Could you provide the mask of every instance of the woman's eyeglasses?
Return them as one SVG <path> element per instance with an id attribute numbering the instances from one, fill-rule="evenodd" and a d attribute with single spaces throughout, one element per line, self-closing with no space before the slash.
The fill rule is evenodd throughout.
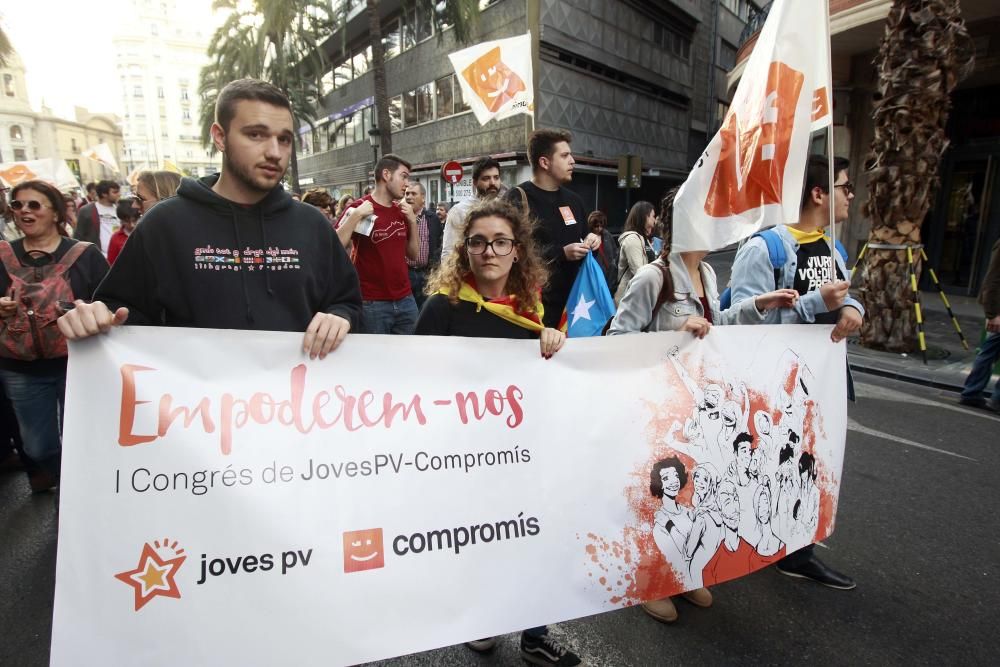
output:
<path id="1" fill-rule="evenodd" d="M 10 203 L 10 208 L 15 211 L 20 211 L 25 208 L 30 211 L 36 212 L 44 208 L 50 208 L 52 207 L 35 200 L 21 201 L 23 200 L 15 200 Z"/>
<path id="2" fill-rule="evenodd" d="M 481 237 L 471 237 L 465 239 L 465 244 L 469 253 L 475 255 L 480 255 L 485 253 L 487 248 L 491 248 L 494 254 L 498 256 L 505 256 L 511 254 L 517 242 L 513 239 L 505 238 L 499 238 L 489 241 Z"/>

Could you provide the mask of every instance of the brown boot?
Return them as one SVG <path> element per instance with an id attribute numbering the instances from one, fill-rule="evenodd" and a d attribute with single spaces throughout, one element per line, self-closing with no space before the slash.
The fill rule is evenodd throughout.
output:
<path id="1" fill-rule="evenodd" d="M 682 597 L 691 603 L 698 607 L 707 608 L 711 606 L 713 601 L 712 593 L 705 587 L 686 592 L 682 594 Z"/>
<path id="2" fill-rule="evenodd" d="M 678 617 L 678 613 L 676 608 L 670 597 L 667 597 L 659 600 L 655 600 L 643 603 L 642 607 L 645 612 L 660 622 L 669 623 L 676 621 Z"/>

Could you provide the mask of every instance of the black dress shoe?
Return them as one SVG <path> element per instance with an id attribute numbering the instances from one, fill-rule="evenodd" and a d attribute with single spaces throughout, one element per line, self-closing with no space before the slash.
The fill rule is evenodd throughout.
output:
<path id="1" fill-rule="evenodd" d="M 776 565 L 776 569 L 783 574 L 793 577 L 808 579 L 828 587 L 840 590 L 850 590 L 856 588 L 856 582 L 851 578 L 829 567 L 816 557 L 814 556 L 799 566 L 791 567 L 784 565 Z"/>

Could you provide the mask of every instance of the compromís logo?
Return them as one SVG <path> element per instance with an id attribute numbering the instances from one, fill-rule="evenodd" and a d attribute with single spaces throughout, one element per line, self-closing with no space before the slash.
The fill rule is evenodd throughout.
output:
<path id="1" fill-rule="evenodd" d="M 541 530 L 538 517 L 525 517 L 522 511 L 514 519 L 413 533 L 409 535 L 399 534 L 392 540 L 392 551 L 399 556 L 404 556 L 426 552 L 452 550 L 457 556 L 463 548 L 514 539 L 538 536 Z"/>
<path id="2" fill-rule="evenodd" d="M 382 528 L 360 530 L 344 532 L 343 536 L 344 558 L 344 572 L 348 573 L 381 568 L 384 567 L 383 536 Z"/>
<path id="3" fill-rule="evenodd" d="M 160 596 L 179 599 L 181 595 L 175 579 L 176 573 L 187 558 L 183 548 L 179 548 L 177 540 L 164 539 L 144 544 L 137 567 L 115 574 L 115 578 L 132 587 L 134 591 L 134 610 L 138 611 L 154 598 Z"/>

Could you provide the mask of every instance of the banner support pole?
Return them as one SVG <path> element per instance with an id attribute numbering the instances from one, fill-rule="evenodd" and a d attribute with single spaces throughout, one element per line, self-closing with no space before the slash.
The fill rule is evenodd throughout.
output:
<path id="1" fill-rule="evenodd" d="M 828 70 L 827 74 L 830 121 L 827 130 L 828 176 L 828 204 L 831 241 L 830 245 L 832 274 L 832 281 L 836 282 L 837 277 L 836 260 L 836 224 L 834 206 L 835 193 L 834 188 L 836 177 L 834 172 L 833 111 L 832 48 L 832 38 L 830 24 L 830 13 L 829 0 L 825 0 L 825 17 L 827 29 Z"/>

